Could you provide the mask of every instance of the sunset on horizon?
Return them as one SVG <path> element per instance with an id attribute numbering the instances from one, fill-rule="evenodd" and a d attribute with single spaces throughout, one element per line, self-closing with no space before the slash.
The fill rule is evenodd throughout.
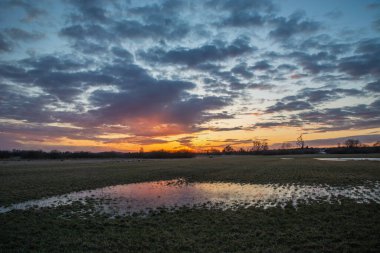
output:
<path id="1" fill-rule="evenodd" d="M 0 0 L 0 252 L 56 252 L 221 253 L 380 252 L 380 0 Z"/>
<path id="2" fill-rule="evenodd" d="M 94 151 L 119 151 L 186 150 L 201 152 L 213 149 L 221 150 L 226 146 L 248 149 L 254 140 L 265 140 L 270 148 L 295 147 L 297 139 L 300 135 L 309 147 L 335 147 L 350 137 L 371 146 L 380 140 L 380 2 L 371 0 L 355 1 L 263 0 L 155 1 L 77 1 L 73 0 L 51 1 L 17 1 L 0 1 L 0 150 L 22 149 L 27 150 Z"/>

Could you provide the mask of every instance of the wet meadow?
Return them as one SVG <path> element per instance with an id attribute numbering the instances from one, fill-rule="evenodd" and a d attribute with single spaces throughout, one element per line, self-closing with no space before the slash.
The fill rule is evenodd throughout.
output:
<path id="1" fill-rule="evenodd" d="M 132 159 L 114 159 L 14 161 L 0 161 L 0 205 L 3 210 L 0 214 L 0 252 L 202 252 L 380 252 L 380 246 L 380 162 L 373 160 L 349 160 L 341 161 L 315 160 L 316 156 L 305 156 L 247 156 L 201 157 L 186 159 L 150 160 Z M 350 157 L 379 158 L 375 155 L 358 156 L 340 155 L 335 157 Z M 10 208 L 22 204 L 29 203 L 22 208 Z"/>

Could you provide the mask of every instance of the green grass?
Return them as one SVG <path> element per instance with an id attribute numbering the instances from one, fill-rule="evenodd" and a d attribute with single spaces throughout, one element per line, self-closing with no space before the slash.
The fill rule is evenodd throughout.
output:
<path id="1" fill-rule="evenodd" d="M 360 205 L 349 202 L 345 202 L 341 205 L 317 204 L 299 207 L 297 211 L 293 208 L 282 209 L 274 208 L 265 210 L 252 208 L 233 211 L 228 211 L 184 209 L 173 213 L 165 212 L 147 217 L 127 217 L 115 219 L 110 219 L 100 216 L 85 219 L 74 216 L 69 219 L 58 218 L 67 209 L 63 208 L 54 210 L 16 212 L 0 216 L 0 248 L 5 252 L 14 250 L 21 252 L 380 252 L 380 225 L 379 206 L 375 204 Z"/>
<path id="2" fill-rule="evenodd" d="M 39 210 L 15 211 L 0 215 L 0 252 L 248 252 L 380 252 L 380 205 L 375 203 L 367 204 L 358 204 L 344 199 L 342 204 L 315 203 L 301 206 L 297 209 L 289 207 L 284 210 L 279 208 L 263 209 L 258 208 L 240 209 L 236 211 L 227 211 L 185 208 L 178 211 L 156 213 L 147 217 L 135 216 L 120 217 L 112 219 L 99 215 L 92 216 L 88 214 L 80 215 L 76 211 L 81 210 L 84 206 L 76 205 L 57 208 L 47 208 Z M 364 184 L 367 180 L 380 182 L 380 162 L 361 161 L 339 162 L 316 161 L 309 156 L 298 156 L 293 160 L 282 160 L 277 157 L 246 156 L 248 157 L 236 157 L 165 160 L 152 160 L 140 162 L 94 161 L 68 161 L 0 162 L 0 204 L 6 204 L 79 190 L 89 189 L 116 184 L 183 177 L 191 181 L 213 181 L 267 183 L 325 183 L 333 185 L 347 185 Z"/>
<path id="3" fill-rule="evenodd" d="M 128 162 L 108 161 L 50 161 L 14 162 L 0 163 L 0 204 L 3 205 L 21 201 L 88 189 L 92 189 L 117 184 L 156 180 L 171 179 L 183 177 L 191 181 L 218 181 L 252 183 L 325 183 L 333 185 L 361 184 L 367 180 L 380 180 L 380 162 L 372 161 L 351 161 L 345 162 L 319 161 L 308 156 L 304 157 L 298 156 L 293 160 L 282 160 L 278 157 L 257 156 L 236 157 L 184 159 L 166 160 L 149 160 Z"/>

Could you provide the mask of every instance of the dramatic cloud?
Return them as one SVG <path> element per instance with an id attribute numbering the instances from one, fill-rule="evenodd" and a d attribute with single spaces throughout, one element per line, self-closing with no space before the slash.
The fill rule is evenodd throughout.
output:
<path id="1" fill-rule="evenodd" d="M 29 32 L 21 29 L 15 28 L 9 28 L 11 29 L 6 29 L 5 32 L 8 36 L 15 40 L 29 41 L 38 40 L 43 38 L 43 34 L 34 32 L 34 33 Z"/>
<path id="2" fill-rule="evenodd" d="M 231 57 L 236 57 L 248 53 L 253 52 L 256 48 L 249 45 L 249 40 L 245 37 L 234 40 L 231 44 L 227 45 L 219 40 L 213 44 L 204 45 L 198 48 L 188 49 L 190 48 L 180 48 L 168 51 L 158 48 L 150 49 L 149 51 L 140 53 L 140 56 L 149 61 L 154 62 L 158 62 L 176 64 L 184 64 L 190 66 L 194 66 L 198 64 L 206 62 L 219 61 L 224 60 Z"/>
<path id="3" fill-rule="evenodd" d="M 380 81 L 375 81 L 377 82 L 372 82 L 367 84 L 365 87 L 368 91 L 378 93 L 380 93 Z"/>
<path id="4" fill-rule="evenodd" d="M 21 19 L 21 21 L 26 22 L 30 22 L 38 18 L 47 14 L 47 11 L 42 9 L 43 8 L 38 7 L 30 1 L 26 0 L 4 0 L 0 5 L 2 7 L 5 9 L 16 7 L 21 9 L 25 12 L 26 16 L 25 17 Z"/>
<path id="5" fill-rule="evenodd" d="M 12 49 L 12 45 L 3 34 L 0 33 L 0 53 L 7 52 L 11 51 Z"/>
<path id="6" fill-rule="evenodd" d="M 289 39 L 291 36 L 299 34 L 309 34 L 315 32 L 319 30 L 321 26 L 318 22 L 310 20 L 305 20 L 305 14 L 301 12 L 294 12 L 289 18 L 279 17 L 275 18 L 270 21 L 276 28 L 269 33 L 271 37 L 279 41 Z"/>
<path id="7" fill-rule="evenodd" d="M 377 5 L 366 3 L 354 13 L 349 5 L 337 9 L 334 1 L 323 3 L 318 11 L 305 4 L 293 6 L 283 1 L 253 0 L 219 0 L 197 1 L 182 0 L 134 1 L 71 0 L 49 1 L 6 0 L 0 3 L 0 52 L 2 57 L 0 63 L 0 141 L 8 148 L 45 148 L 61 147 L 74 150 L 137 150 L 142 146 L 148 150 L 163 148 L 169 149 L 219 147 L 226 144 L 247 145 L 256 134 L 269 139 L 275 135 L 273 129 L 286 129 L 287 133 L 294 134 L 300 131 L 323 135 L 329 131 L 339 131 L 342 136 L 350 129 L 350 134 L 368 135 L 368 131 L 377 131 L 380 126 L 379 109 L 380 42 L 378 24 Z"/>
<path id="8" fill-rule="evenodd" d="M 345 72 L 354 77 L 359 77 L 365 75 L 369 75 L 380 76 L 380 63 L 378 60 L 380 56 L 380 39 L 368 39 L 370 40 L 365 40 L 358 42 L 356 46 L 355 55 L 347 57 L 340 59 L 338 67 L 340 71 Z"/>

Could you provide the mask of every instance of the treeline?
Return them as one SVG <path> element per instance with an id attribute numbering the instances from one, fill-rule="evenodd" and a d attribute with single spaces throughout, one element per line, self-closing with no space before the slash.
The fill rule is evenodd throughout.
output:
<path id="1" fill-rule="evenodd" d="M 307 147 L 302 149 L 301 148 L 287 149 L 258 149 L 260 150 L 254 149 L 245 149 L 241 148 L 237 150 L 231 149 L 227 149 L 229 150 L 223 149 L 222 151 L 214 150 L 207 151 L 206 154 L 211 155 L 216 155 L 214 156 L 221 155 L 290 155 L 313 154 L 317 154 L 322 152 L 321 149 L 317 148 L 311 148 Z"/>
<path id="2" fill-rule="evenodd" d="M 380 153 L 380 143 L 379 141 L 370 146 L 363 144 L 357 139 L 349 139 L 344 142 L 344 146 L 338 143 L 338 147 L 322 148 L 315 148 L 306 146 L 301 134 L 297 139 L 296 143 L 299 148 L 291 148 L 291 145 L 288 143 L 284 143 L 281 148 L 277 149 L 269 149 L 268 145 L 266 140 L 257 140 L 253 141 L 252 146 L 246 149 L 242 148 L 236 150 L 230 145 L 228 145 L 221 151 L 214 149 L 205 152 L 210 155 L 266 155 L 285 155 L 318 154 L 324 153 L 329 154 L 359 154 Z"/>
<path id="3" fill-rule="evenodd" d="M 25 159 L 29 160 L 42 159 L 58 159 L 62 160 L 67 159 L 94 159 L 92 158 L 105 159 L 123 158 L 130 159 L 134 158 L 145 159 L 154 159 L 177 158 L 191 158 L 195 156 L 195 153 L 184 151 L 169 152 L 164 150 L 148 152 L 131 152 L 127 153 L 119 152 L 95 152 L 68 152 L 70 151 L 63 152 L 54 150 L 49 152 L 47 152 L 40 150 L 16 150 L 8 151 L 4 150 L 0 152 L 0 159 Z"/>
<path id="4" fill-rule="evenodd" d="M 320 148 L 313 148 L 307 147 L 303 148 L 283 149 L 278 149 L 256 150 L 251 149 L 247 150 L 242 149 L 236 150 L 231 150 L 227 152 L 223 151 L 219 151 L 213 150 L 205 153 L 209 155 L 216 155 L 214 156 L 221 155 L 291 155 L 314 154 L 361 154 L 380 153 L 380 146 L 375 146 L 371 147 L 367 146 L 368 147 L 356 147 L 352 148 L 344 147 Z"/>
<path id="5" fill-rule="evenodd" d="M 363 154 L 376 153 L 380 153 L 380 146 L 371 146 L 373 147 L 367 146 L 363 146 L 365 147 L 354 147 L 350 148 L 346 147 L 338 147 L 325 149 L 325 152 L 329 154 Z"/>

